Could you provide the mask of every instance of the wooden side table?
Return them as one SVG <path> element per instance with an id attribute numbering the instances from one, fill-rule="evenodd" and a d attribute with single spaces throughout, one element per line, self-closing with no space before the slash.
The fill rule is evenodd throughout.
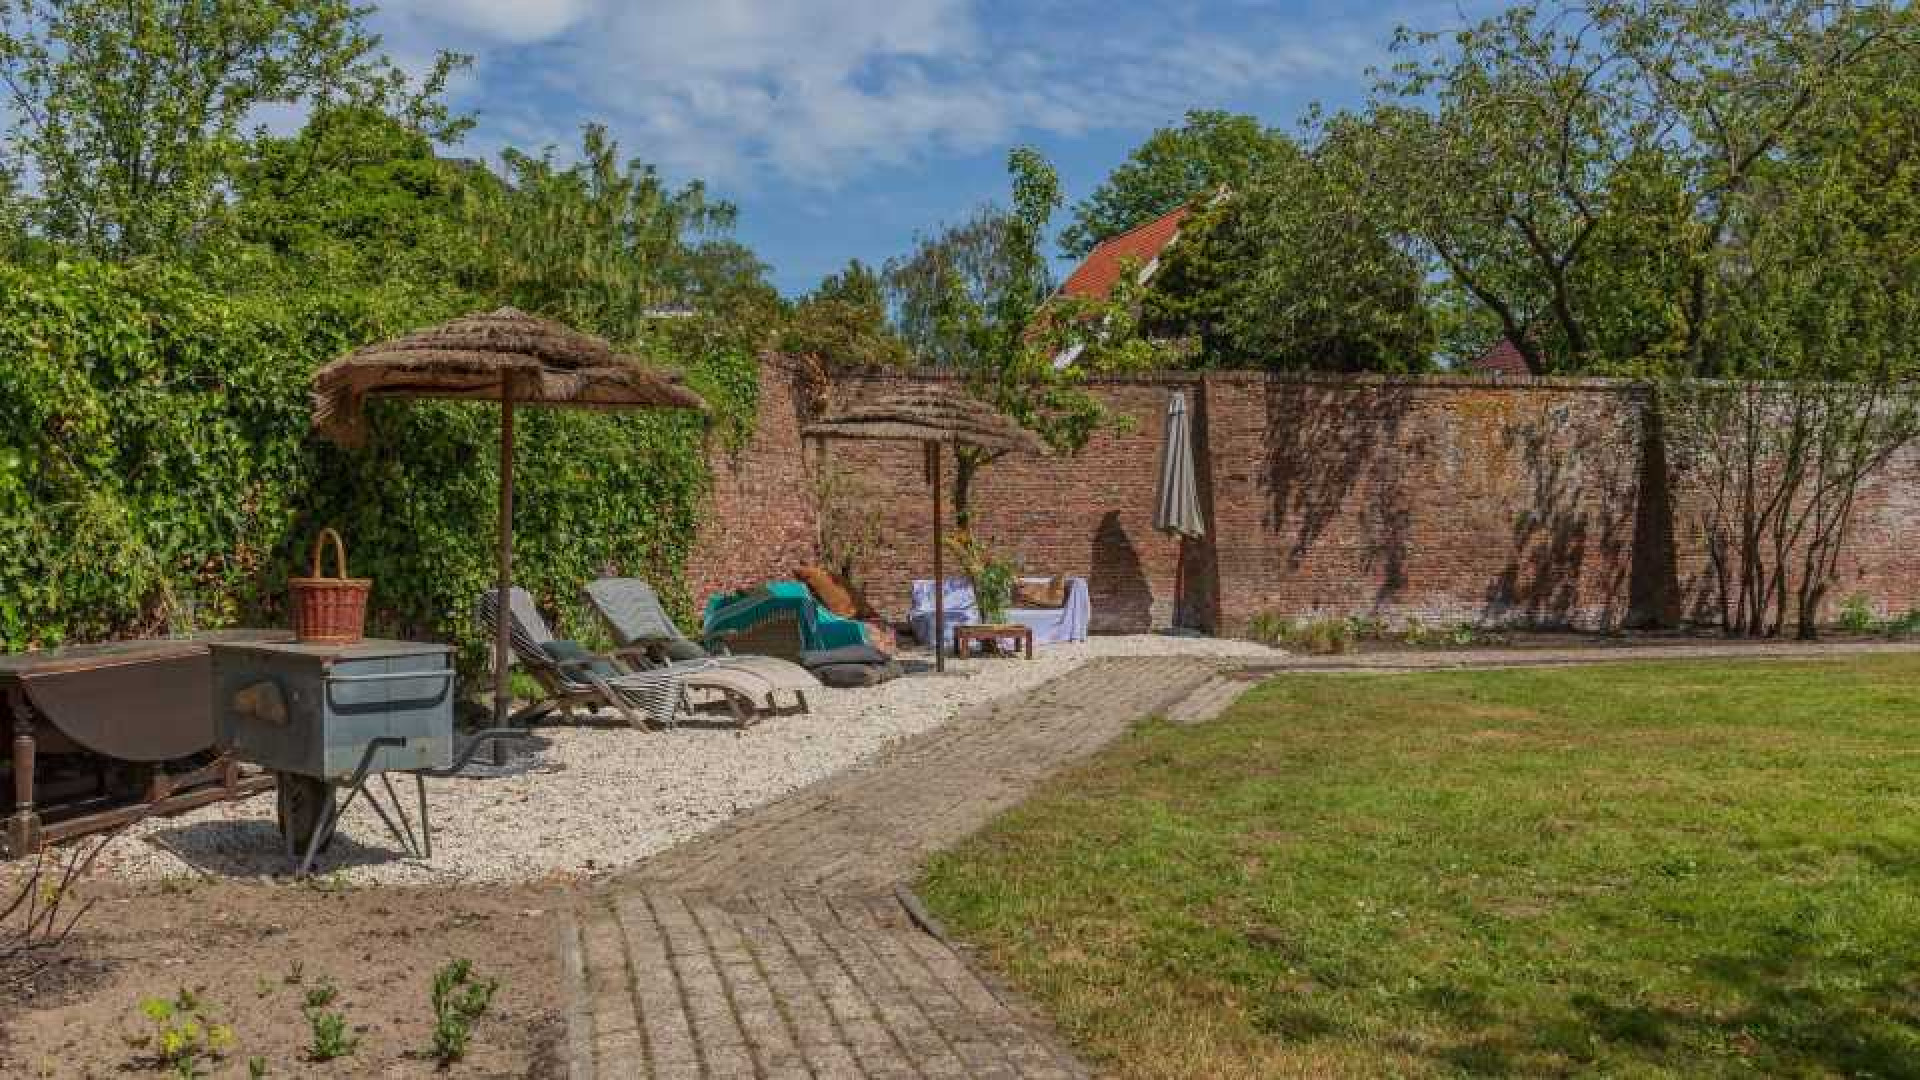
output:
<path id="1" fill-rule="evenodd" d="M 1011 638 L 1016 644 L 1016 653 L 1023 642 L 1027 660 L 1033 659 L 1033 636 L 1031 628 L 1021 624 L 970 624 L 954 627 L 954 650 L 959 657 L 971 656 L 970 643 L 1001 642 Z"/>

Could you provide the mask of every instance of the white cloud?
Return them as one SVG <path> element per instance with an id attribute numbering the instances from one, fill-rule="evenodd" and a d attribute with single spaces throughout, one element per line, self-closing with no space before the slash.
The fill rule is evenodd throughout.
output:
<path id="1" fill-rule="evenodd" d="M 572 146 L 581 121 L 604 120 L 631 152 L 672 168 L 740 185 L 763 172 L 825 188 L 877 166 L 913 161 L 944 150 L 977 150 L 1034 134 L 1070 134 L 1170 120 L 1182 110 L 1364 64 L 1334 43 L 1331 21 L 1240 11 L 1225 21 L 1197 10 L 1068 1 L 986 7 L 978 0 L 416 0 L 388 5 L 381 17 L 392 47 L 405 53 L 450 47 L 477 54 L 476 87 L 468 101 L 482 111 L 480 144 L 545 132 L 538 140 Z M 1384 40 L 1384 29 L 1360 39 Z"/>
<path id="2" fill-rule="evenodd" d="M 594 0 L 403 0 L 388 8 L 398 14 L 419 16 L 496 41 L 519 44 L 538 42 L 564 32 L 582 20 L 595 6 Z"/>

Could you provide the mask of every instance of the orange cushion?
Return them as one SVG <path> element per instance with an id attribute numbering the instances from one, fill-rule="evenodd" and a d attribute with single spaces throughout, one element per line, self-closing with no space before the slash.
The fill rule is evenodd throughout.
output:
<path id="1" fill-rule="evenodd" d="M 817 567 L 805 567 L 795 571 L 795 577 L 805 584 L 822 606 L 835 615 L 847 618 L 855 618 L 860 608 L 854 596 L 830 571 Z"/>
<path id="2" fill-rule="evenodd" d="M 1030 608 L 1052 609 L 1065 607 L 1067 586 L 1065 575 L 1058 575 L 1043 582 L 1016 582 L 1012 606 L 1020 608 Z"/>

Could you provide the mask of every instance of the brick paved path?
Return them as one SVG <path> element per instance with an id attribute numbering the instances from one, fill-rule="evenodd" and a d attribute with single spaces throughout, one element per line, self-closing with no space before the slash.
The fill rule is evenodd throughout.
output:
<path id="1" fill-rule="evenodd" d="M 1059 768 L 1098 749 L 1143 717 L 1161 712 L 1192 722 L 1217 712 L 1245 683 L 1224 681 L 1215 662 L 1185 658 L 1099 659 L 1017 698 L 981 706 L 860 766 L 741 816 L 714 832 L 655 857 L 589 899 L 561 934 L 570 989 L 568 1063 L 574 1077 L 1075 1077 L 1087 1074 L 1023 1005 L 972 970 L 955 950 L 917 923 L 897 890 L 927 856 L 976 830 Z"/>

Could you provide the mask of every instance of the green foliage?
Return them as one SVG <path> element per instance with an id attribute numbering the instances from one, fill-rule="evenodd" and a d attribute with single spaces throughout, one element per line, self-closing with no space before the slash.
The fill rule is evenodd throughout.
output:
<path id="1" fill-rule="evenodd" d="M 431 989 L 431 1001 L 435 1016 L 432 1049 L 433 1058 L 443 1067 L 456 1063 L 464 1057 L 471 1039 L 472 1027 L 486 1012 L 498 987 L 498 980 L 474 978 L 469 960 L 455 959 L 436 972 Z"/>
<path id="2" fill-rule="evenodd" d="M 793 305 L 779 334 L 779 348 L 788 354 L 811 357 L 828 369 L 901 366 L 912 360 L 907 345 L 889 324 L 884 284 L 879 275 L 855 258 L 841 272 L 825 277 L 816 289 Z"/>
<path id="3" fill-rule="evenodd" d="M 1258 613 L 1249 619 L 1246 635 L 1249 639 L 1272 646 L 1289 646 L 1315 655 L 1342 654 L 1350 651 L 1357 637 L 1356 620 L 1339 617 L 1322 617 L 1301 621 L 1273 613 Z"/>
<path id="4" fill-rule="evenodd" d="M 1879 625 L 1880 621 L 1868 597 L 1862 594 L 1854 594 L 1847 597 L 1842 604 L 1836 624 L 1843 630 L 1856 633 L 1872 633 Z"/>
<path id="5" fill-rule="evenodd" d="M 444 55 L 418 91 L 381 55 L 364 22 L 371 10 L 343 0 L 229 0 L 216 4 L 171 0 L 5 0 L 0 3 L 0 82 L 9 92 L 10 133 L 5 144 L 12 168 L 29 167 L 40 184 L 26 204 L 35 225 L 48 237 L 94 255 L 172 254 L 201 239 L 223 212 L 222 190 L 247 142 L 246 126 L 265 106 L 355 104 L 402 116 L 410 126 L 445 137 L 463 128 L 437 101 L 447 74 L 463 61 Z"/>
<path id="6" fill-rule="evenodd" d="M 310 1010 L 324 1008 L 334 1002 L 338 996 L 338 986 L 330 979 L 322 977 L 309 986 L 304 994 L 303 1007 Z"/>
<path id="7" fill-rule="evenodd" d="M 151 1029 L 144 1042 L 152 1050 L 154 1067 L 172 1072 L 182 1080 L 192 1080 L 207 1075 L 206 1068 L 224 1058 L 234 1045 L 233 1028 L 209 1021 L 203 1001 L 193 991 L 183 988 L 173 997 L 150 997 L 140 1001 L 139 1010 Z"/>
<path id="8" fill-rule="evenodd" d="M 948 537 L 946 542 L 961 570 L 972 582 L 976 602 L 983 622 L 990 624 L 1001 624 L 1012 601 L 1018 570 L 1012 561 L 994 551 L 986 541 L 962 529 Z"/>
<path id="9" fill-rule="evenodd" d="M 371 623 L 379 631 L 459 642 L 469 670 L 484 653 L 471 605 L 492 578 L 499 413 L 486 406 L 395 402 L 375 408 L 369 448 L 351 453 L 309 438 L 308 382 L 317 366 L 360 343 L 483 305 L 480 298 L 453 296 L 410 312 L 386 295 L 348 291 L 237 298 L 207 292 L 180 271 L 81 263 L 36 272 L 0 266 L 0 288 L 11 300 L 0 316 L 0 359 L 10 391 L 0 399 L 0 642 L 7 649 L 166 630 L 192 613 L 202 627 L 279 619 L 285 578 L 323 523 L 344 529 L 356 573 L 375 578 Z M 543 599 L 575 596 L 581 583 L 609 567 L 652 576 L 672 593 L 694 533 L 696 508 L 709 483 L 699 417 L 525 410 L 519 443 L 517 536 L 521 579 Z M 685 352 L 690 378 L 734 432 L 750 427 L 754 378 L 750 354 Z"/>
<path id="10" fill-rule="evenodd" d="M 1198 346 L 1197 362 L 1212 367 L 1359 372 L 1411 372 L 1426 369 L 1434 349 L 1434 326 L 1426 306 L 1423 265 L 1395 244 L 1347 175 L 1343 157 L 1330 153 L 1316 159 L 1297 156 L 1269 170 L 1257 183 L 1214 202 L 1185 224 L 1146 292 L 1144 321 L 1153 336 L 1194 339 Z"/>
<path id="11" fill-rule="evenodd" d="M 777 296 L 762 278 L 764 268 L 727 235 L 738 213 L 730 203 L 710 200 L 700 181 L 671 189 L 649 163 L 619 158 L 619 147 L 598 124 L 585 128 L 578 164 L 560 166 L 551 148 L 538 157 L 511 149 L 504 153 L 505 179 L 482 173 L 471 176 L 465 195 L 465 218 L 481 249 L 468 273 L 471 286 L 527 310 L 551 315 L 619 342 L 645 342 L 661 323 L 670 323 L 692 311 L 724 315 L 756 336 L 769 330 L 778 310 Z"/>
<path id="12" fill-rule="evenodd" d="M 310 1060 L 317 1063 L 327 1062 L 352 1054 L 357 1047 L 358 1039 L 349 1029 L 348 1018 L 342 1013 L 316 1008 L 308 1008 L 303 1010 L 309 1025 L 310 1040 L 307 1052 Z"/>
<path id="13" fill-rule="evenodd" d="M 1106 418 L 1105 410 L 1080 387 L 1086 371 L 1075 367 L 1055 368 L 1047 334 L 1036 329 L 1036 319 L 1052 288 L 1041 240 L 1046 224 L 1062 201 L 1057 173 L 1032 147 L 1015 147 L 1008 156 L 1012 209 L 987 208 L 966 224 L 921 240 L 913 256 L 888 263 L 886 277 L 896 303 L 901 333 L 920 356 L 958 371 L 970 393 L 1042 436 L 1057 451 L 1078 452 Z M 957 448 L 953 503 L 956 523 L 963 529 L 969 524 L 972 478 L 999 454 L 965 446 Z"/>
<path id="14" fill-rule="evenodd" d="M 1227 189 L 1236 191 L 1259 185 L 1297 159 L 1300 151 L 1284 133 L 1264 126 L 1254 117 L 1215 110 L 1189 110 L 1181 127 L 1157 129 L 1086 199 L 1073 208 L 1074 222 L 1062 232 L 1060 242 L 1064 254 L 1081 258 L 1098 243 L 1154 219 L 1193 199 Z"/>
<path id="15" fill-rule="evenodd" d="M 1846 156 L 1862 145 L 1887 149 L 1864 132 L 1890 133 L 1905 124 L 1920 24 L 1912 11 L 1889 3 L 1834 5 L 1771 0 L 1765 3 L 1648 4 L 1608 1 L 1565 12 L 1520 5 L 1452 34 L 1403 34 L 1396 44 L 1401 61 L 1381 80 L 1374 104 L 1363 116 L 1339 116 L 1323 126 L 1323 146 L 1353 156 L 1352 175 L 1381 222 L 1487 313 L 1538 373 L 1579 371 L 1725 374 L 1728 364 L 1770 364 L 1769 354 L 1723 334 L 1743 323 L 1736 299 L 1749 291 L 1752 244 L 1800 180 L 1780 181 L 1823 155 Z M 1800 271 L 1819 274 L 1819 258 L 1795 263 Z"/>

